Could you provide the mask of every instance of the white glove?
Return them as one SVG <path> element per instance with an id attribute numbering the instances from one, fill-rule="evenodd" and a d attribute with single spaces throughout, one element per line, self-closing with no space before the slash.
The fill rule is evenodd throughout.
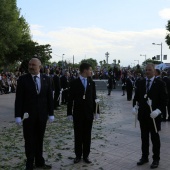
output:
<path id="1" fill-rule="evenodd" d="M 100 101 L 100 99 L 95 99 L 95 103 L 99 103 Z"/>
<path id="2" fill-rule="evenodd" d="M 147 103 L 149 106 L 152 106 L 152 100 L 148 100 Z"/>
<path id="3" fill-rule="evenodd" d="M 54 120 L 54 116 L 49 116 L 49 123 L 52 123 Z"/>
<path id="4" fill-rule="evenodd" d="M 94 118 L 95 120 L 99 119 L 100 115 L 98 114 L 94 114 Z"/>
<path id="5" fill-rule="evenodd" d="M 151 118 L 155 118 L 161 114 L 161 111 L 158 109 L 157 109 L 153 111 L 150 115 Z"/>
<path id="6" fill-rule="evenodd" d="M 21 126 L 22 122 L 21 117 L 17 117 L 16 116 L 15 121 L 18 126 Z"/>
<path id="7" fill-rule="evenodd" d="M 139 108 L 136 104 L 132 109 L 132 114 L 136 116 L 138 115 L 138 108 Z"/>
<path id="8" fill-rule="evenodd" d="M 73 120 L 73 116 L 72 115 L 68 115 L 67 117 L 68 121 L 72 122 Z"/>

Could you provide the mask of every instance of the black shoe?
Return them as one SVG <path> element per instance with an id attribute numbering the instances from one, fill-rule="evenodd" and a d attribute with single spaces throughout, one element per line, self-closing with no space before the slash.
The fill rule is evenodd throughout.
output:
<path id="1" fill-rule="evenodd" d="M 33 170 L 33 168 L 25 168 L 25 170 Z"/>
<path id="2" fill-rule="evenodd" d="M 138 167 L 139 166 L 149 162 L 149 160 L 147 159 L 142 158 L 138 161 L 140 162 L 137 162 Z"/>
<path id="3" fill-rule="evenodd" d="M 121 95 L 124 96 L 126 94 Z"/>
<path id="4" fill-rule="evenodd" d="M 81 160 L 81 158 L 77 157 L 74 159 L 74 162 L 75 164 L 80 162 Z"/>
<path id="5" fill-rule="evenodd" d="M 51 169 L 53 167 L 51 165 L 47 165 L 45 164 L 41 166 L 36 166 L 36 168 L 47 169 Z"/>
<path id="6" fill-rule="evenodd" d="M 159 162 L 159 161 L 154 160 L 151 165 L 150 168 L 153 169 L 158 168 Z"/>
<path id="7" fill-rule="evenodd" d="M 83 158 L 84 162 L 88 164 L 93 163 L 88 159 L 90 158 Z"/>

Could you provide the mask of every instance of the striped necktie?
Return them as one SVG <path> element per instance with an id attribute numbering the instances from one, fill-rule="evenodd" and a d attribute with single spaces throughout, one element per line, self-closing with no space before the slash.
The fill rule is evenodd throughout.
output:
<path id="1" fill-rule="evenodd" d="M 34 78 L 34 82 L 36 87 L 37 93 L 38 95 L 39 91 L 38 84 L 36 78 L 38 77 L 36 76 L 32 77 Z"/>
<path id="2" fill-rule="evenodd" d="M 150 84 L 151 80 L 149 79 L 148 78 L 147 83 L 146 89 L 147 93 L 148 93 L 150 89 Z"/>

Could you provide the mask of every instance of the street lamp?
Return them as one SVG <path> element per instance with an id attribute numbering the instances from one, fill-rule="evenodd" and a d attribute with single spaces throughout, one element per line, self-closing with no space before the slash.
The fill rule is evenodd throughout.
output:
<path id="1" fill-rule="evenodd" d="M 133 60 L 136 61 L 138 62 L 138 66 L 139 64 L 139 60 Z"/>
<path id="2" fill-rule="evenodd" d="M 160 45 L 161 47 L 161 63 L 162 61 L 162 41 L 160 44 L 152 43 L 152 45 Z"/>
<path id="3" fill-rule="evenodd" d="M 146 54 L 144 55 L 140 54 L 140 56 L 145 56 L 145 66 L 146 64 Z"/>

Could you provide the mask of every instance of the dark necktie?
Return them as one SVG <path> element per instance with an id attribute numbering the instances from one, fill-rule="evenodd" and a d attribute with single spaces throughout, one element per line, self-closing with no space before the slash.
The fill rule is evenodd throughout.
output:
<path id="1" fill-rule="evenodd" d="M 34 76 L 34 80 L 37 92 L 38 94 L 39 92 L 38 86 L 37 79 L 36 81 L 37 76 Z"/>
<path id="2" fill-rule="evenodd" d="M 148 93 L 150 89 L 150 84 L 151 80 L 148 79 L 147 81 L 146 92 Z"/>

